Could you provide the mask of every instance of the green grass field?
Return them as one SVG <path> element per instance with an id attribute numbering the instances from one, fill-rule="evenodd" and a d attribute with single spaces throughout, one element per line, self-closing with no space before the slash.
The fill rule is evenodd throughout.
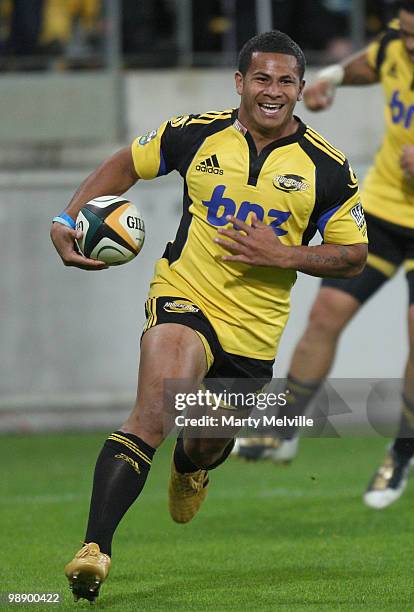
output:
<path id="1" fill-rule="evenodd" d="M 328 610 L 413 610 L 414 606 L 412 558 L 413 540 L 413 487 L 393 506 L 381 513 L 367 509 L 361 504 L 361 492 L 384 451 L 385 440 L 378 439 L 304 440 L 299 458 L 290 467 L 276 467 L 269 463 L 247 464 L 231 459 L 211 475 L 210 495 L 200 513 L 189 525 L 176 525 L 169 519 L 166 494 L 171 444 L 167 443 L 157 454 L 144 494 L 126 516 L 115 537 L 112 572 L 96 604 L 97 609 L 122 611 L 185 610 L 196 612 L 207 610 Z M 1 437 L 0 521 L 1 537 L 0 592 L 59 592 L 61 600 L 60 606 L 41 604 L 19 607 L 66 610 L 90 609 L 87 601 L 74 603 L 65 581 L 62 568 L 80 546 L 87 514 L 93 466 L 105 433 Z M 3 607 L 16 610 L 19 606 L 7 606 L 3 599 Z"/>

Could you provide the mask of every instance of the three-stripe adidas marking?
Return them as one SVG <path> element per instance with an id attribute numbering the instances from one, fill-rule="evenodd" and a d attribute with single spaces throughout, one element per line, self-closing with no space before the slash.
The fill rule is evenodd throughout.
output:
<path id="1" fill-rule="evenodd" d="M 223 175 L 224 171 L 221 168 L 216 154 L 214 154 L 209 157 L 196 165 L 196 170 L 201 172 L 210 174 Z"/>
<path id="2" fill-rule="evenodd" d="M 123 445 L 133 452 L 136 456 L 149 465 L 151 465 L 152 461 L 150 457 L 143 451 L 133 441 L 126 437 L 121 435 L 114 431 L 108 438 L 108 440 L 113 440 Z"/>

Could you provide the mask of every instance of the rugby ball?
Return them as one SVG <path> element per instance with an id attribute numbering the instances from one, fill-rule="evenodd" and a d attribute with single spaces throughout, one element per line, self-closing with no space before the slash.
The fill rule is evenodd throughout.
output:
<path id="1" fill-rule="evenodd" d="M 134 204 L 124 197 L 109 195 L 95 198 L 83 206 L 76 219 L 76 228 L 84 233 L 77 241 L 77 245 L 81 254 L 88 258 L 103 261 L 110 266 L 122 265 L 134 259 L 143 246 L 145 237 L 145 226 L 141 215 Z"/>

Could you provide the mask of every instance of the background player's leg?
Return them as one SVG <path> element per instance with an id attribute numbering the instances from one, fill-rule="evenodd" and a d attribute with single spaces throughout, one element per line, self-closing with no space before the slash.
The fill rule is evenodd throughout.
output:
<path id="1" fill-rule="evenodd" d="M 338 340 L 343 329 L 358 310 L 388 279 L 392 277 L 403 258 L 400 241 L 380 227 L 374 218 L 370 218 L 369 228 L 370 234 L 370 252 L 368 256 L 368 263 L 361 274 L 351 279 L 324 279 L 320 290 L 310 314 L 308 325 L 294 352 L 288 375 L 288 388 L 292 397 L 287 406 L 296 415 L 303 414 L 322 381 L 328 375 L 334 360 Z M 388 259 L 383 259 L 385 253 Z"/>
<path id="2" fill-rule="evenodd" d="M 287 403 L 279 412 L 278 416 L 282 418 L 303 415 L 314 397 L 323 381 L 329 373 L 333 363 L 340 335 L 346 325 L 358 310 L 361 305 L 359 301 L 352 295 L 336 288 L 322 286 L 317 296 L 310 313 L 307 327 L 295 349 L 288 374 L 286 383 Z M 283 439 L 292 439 L 296 432 L 297 427 L 288 427 L 279 433 Z"/>
<path id="3" fill-rule="evenodd" d="M 414 304 L 410 304 L 408 312 L 408 325 L 409 347 L 409 353 L 404 375 L 404 385 L 402 411 L 401 416 L 398 434 L 394 443 L 393 448 L 395 452 L 409 459 L 414 455 Z"/>
<path id="4" fill-rule="evenodd" d="M 371 265 L 367 265 L 360 275 L 351 279 L 325 279 L 320 290 L 310 314 L 308 325 L 294 352 L 288 375 L 287 386 L 289 401 L 280 416 L 299 416 L 305 413 L 307 408 L 332 366 L 341 332 L 363 304 L 381 287 L 396 270 L 396 265 L 385 262 L 387 266 L 386 272 Z M 290 439 L 295 433 L 295 428 L 290 428 L 287 432 L 283 432 L 283 437 Z"/>
<path id="5" fill-rule="evenodd" d="M 110 554 L 113 534 L 122 517 L 141 492 L 150 468 L 153 454 L 166 435 L 163 430 L 164 396 L 164 379 L 193 379 L 196 386 L 206 374 L 206 360 L 203 346 L 197 334 L 191 329 L 182 325 L 164 324 L 155 327 L 146 332 L 142 340 L 137 399 L 132 413 L 120 430 L 111 435 L 105 443 L 96 465 L 86 541 L 97 542 L 104 553 Z"/>
<path id="6" fill-rule="evenodd" d="M 351 279 L 325 279 L 311 310 L 307 327 L 295 349 L 287 377 L 286 389 L 288 400 L 287 404 L 279 410 L 279 418 L 303 415 L 317 392 L 324 379 L 328 375 L 334 360 L 337 345 L 342 331 L 361 306 L 372 296 L 395 271 L 397 266 L 386 261 L 379 269 L 368 264 L 360 275 Z M 254 447 L 249 446 L 248 439 L 239 441 L 234 453 L 238 456 L 252 460 L 269 458 L 276 463 L 291 461 L 297 453 L 297 428 L 293 426 L 280 430 L 274 430 L 271 437 L 264 438 L 261 444 L 254 438 L 250 442 L 254 442 Z"/>
<path id="7" fill-rule="evenodd" d="M 335 356 L 336 348 L 341 332 L 360 306 L 360 302 L 352 295 L 340 289 L 322 286 L 311 309 L 306 329 L 296 346 L 292 359 L 287 377 L 285 392 L 288 400 L 286 406 L 279 409 L 278 418 L 291 417 L 303 415 L 331 368 Z M 298 441 L 295 436 L 297 427 L 290 427 L 283 430 L 276 430 L 262 438 L 242 438 L 238 440 L 234 450 L 235 455 L 248 460 L 270 459 L 277 463 L 286 463 L 292 460 L 297 452 Z"/>
<path id="8" fill-rule="evenodd" d="M 409 286 L 410 305 L 408 312 L 409 353 L 404 375 L 404 386 L 400 421 L 397 436 L 392 446 L 387 453 L 382 464 L 371 479 L 363 498 L 367 506 L 376 509 L 383 509 L 395 502 L 403 493 L 406 487 L 411 461 L 414 455 L 414 270 L 406 274 Z"/>
<path id="9" fill-rule="evenodd" d="M 356 312 L 360 306 L 359 301 L 353 296 L 335 288 L 327 287 L 321 287 L 310 313 L 308 323 L 304 333 L 296 346 L 289 369 L 289 376 L 298 381 L 305 383 L 317 384 L 328 375 L 334 360 L 338 340 L 343 329 Z"/>
<path id="10" fill-rule="evenodd" d="M 368 264 L 359 276 L 349 279 L 325 279 L 311 311 L 307 328 L 296 348 L 292 360 L 288 375 L 287 387 L 289 400 L 281 416 L 299 416 L 305 413 L 308 406 L 324 379 L 328 375 L 334 360 L 337 344 L 342 331 L 361 306 L 391 277 L 398 266 L 378 257 L 372 260 L 368 255 Z M 283 437 L 290 439 L 295 433 L 295 427 L 283 433 Z"/>

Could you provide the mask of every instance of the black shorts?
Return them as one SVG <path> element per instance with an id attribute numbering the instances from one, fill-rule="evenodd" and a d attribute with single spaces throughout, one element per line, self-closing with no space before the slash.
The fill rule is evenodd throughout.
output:
<path id="1" fill-rule="evenodd" d="M 343 291 L 353 296 L 362 304 L 367 300 L 388 280 L 395 274 L 400 266 L 404 263 L 409 290 L 409 304 L 414 304 L 414 229 L 404 227 L 393 224 L 366 213 L 366 218 L 369 242 L 369 253 L 366 267 L 360 275 L 349 279 L 339 279 L 327 278 L 322 280 L 322 286 L 335 288 Z"/>
<path id="2" fill-rule="evenodd" d="M 196 331 L 202 341 L 206 354 L 208 369 L 206 377 L 210 382 L 207 386 L 212 388 L 211 379 L 233 379 L 232 391 L 239 389 L 243 391 L 254 392 L 259 390 L 272 379 L 274 360 L 261 360 L 237 355 L 225 352 L 221 345 L 214 329 L 206 316 L 197 305 L 186 299 L 178 296 L 150 297 L 146 302 L 145 306 L 147 322 L 144 328 L 144 332 L 156 325 L 167 323 L 172 323 L 184 325 Z"/>

